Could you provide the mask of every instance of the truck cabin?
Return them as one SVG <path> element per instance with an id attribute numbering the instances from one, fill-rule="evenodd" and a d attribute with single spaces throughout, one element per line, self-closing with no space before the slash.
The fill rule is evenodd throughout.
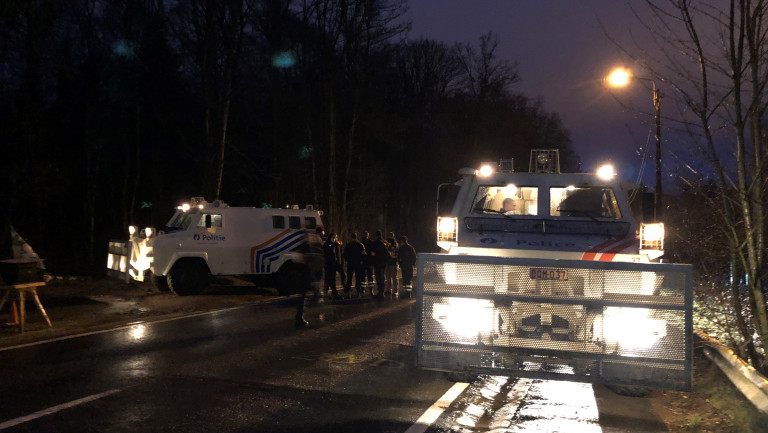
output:
<path id="1" fill-rule="evenodd" d="M 656 242 L 640 249 L 663 250 L 663 224 L 637 224 L 631 212 L 627 195 L 616 178 L 612 166 L 603 166 L 595 173 L 560 173 L 558 165 L 549 163 L 557 158 L 557 152 L 541 157 L 532 153 L 530 172 L 513 172 L 511 163 L 485 164 L 479 169 L 465 168 L 460 170 L 461 180 L 451 184 L 442 184 L 438 190 L 437 219 L 437 245 L 446 250 L 451 250 L 451 246 L 486 247 L 477 235 L 498 234 L 559 235 L 585 242 L 587 247 L 602 239 L 632 237 L 638 230 L 642 234 L 645 226 L 653 230 L 648 232 Z"/>
<path id="2" fill-rule="evenodd" d="M 466 190 L 455 203 L 451 216 L 459 219 L 459 230 L 494 232 L 539 232 L 543 234 L 565 234 L 621 236 L 628 234 L 633 226 L 626 198 L 616 182 L 602 180 L 591 174 L 502 173 L 485 177 L 477 176 L 465 177 L 461 188 Z"/>

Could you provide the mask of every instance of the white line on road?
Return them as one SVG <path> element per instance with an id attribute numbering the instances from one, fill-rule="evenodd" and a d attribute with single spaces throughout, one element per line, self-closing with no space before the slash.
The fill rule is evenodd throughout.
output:
<path id="1" fill-rule="evenodd" d="M 456 383 L 437 401 L 418 419 L 416 423 L 409 428 L 405 433 L 421 433 L 425 432 L 462 392 L 469 384 L 467 383 Z"/>
<path id="2" fill-rule="evenodd" d="M 99 399 L 120 392 L 120 389 L 115 389 L 97 394 L 96 394 L 55 406 L 21 417 L 1 423 L 0 424 L 0 430 L 6 429 L 21 424 L 52 414 L 56 412 Z"/>

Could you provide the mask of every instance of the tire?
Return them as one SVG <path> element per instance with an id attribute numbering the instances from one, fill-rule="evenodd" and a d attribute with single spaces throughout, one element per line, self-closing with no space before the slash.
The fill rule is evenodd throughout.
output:
<path id="1" fill-rule="evenodd" d="M 276 275 L 275 280 L 275 288 L 281 296 L 287 296 L 293 294 L 300 293 L 304 290 L 308 279 L 308 266 L 288 261 L 281 266 Z"/>
<path id="2" fill-rule="evenodd" d="M 166 292 L 170 290 L 168 283 L 167 276 L 158 276 L 153 273 L 150 273 L 149 281 L 152 287 L 156 290 L 160 292 Z"/>
<path id="3" fill-rule="evenodd" d="M 470 383 L 477 379 L 479 375 L 470 373 L 450 372 L 445 372 L 444 374 L 446 379 L 451 382 L 463 382 Z"/>
<path id="4" fill-rule="evenodd" d="M 619 385 L 606 385 L 606 387 L 615 393 L 619 395 L 631 397 L 646 397 L 651 394 L 652 390 L 651 388 L 639 386 Z"/>
<path id="5" fill-rule="evenodd" d="M 174 264 L 167 276 L 167 282 L 170 290 L 178 296 L 183 296 L 199 294 L 204 289 L 208 286 L 210 275 L 207 265 L 202 259 L 193 259 L 185 258 L 178 261 Z"/>

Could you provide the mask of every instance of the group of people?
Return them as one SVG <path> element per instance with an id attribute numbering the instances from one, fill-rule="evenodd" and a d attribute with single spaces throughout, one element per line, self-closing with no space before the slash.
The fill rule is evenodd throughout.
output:
<path id="1" fill-rule="evenodd" d="M 329 290 L 333 300 L 343 299 L 337 289 L 337 273 L 340 277 L 344 293 L 347 297 L 351 297 L 353 278 L 355 291 L 358 297 L 371 296 L 377 299 L 383 299 L 386 294 L 402 297 L 412 287 L 413 269 L 416 263 L 416 252 L 406 236 L 400 236 L 399 243 L 395 238 L 394 233 L 390 232 L 388 239 L 383 239 L 381 230 L 375 231 L 375 239 L 370 239 L 369 232 L 364 231 L 361 238 L 354 232 L 350 234 L 350 240 L 345 246 L 340 242 L 336 233 L 329 233 L 326 237 L 322 228 L 318 227 L 314 233 L 308 233 L 307 241 L 299 251 L 301 255 L 300 261 L 307 265 L 296 268 L 300 273 L 293 276 L 300 296 L 297 300 L 297 308 L 295 322 L 297 328 L 306 327 L 308 323 L 304 317 L 304 302 L 307 291 L 310 287 L 315 291 L 315 299 Z M 402 286 L 397 283 L 398 268 L 402 275 Z M 323 279 L 322 289 L 314 283 Z"/>
<path id="2" fill-rule="evenodd" d="M 351 233 L 349 242 L 343 246 L 335 233 L 329 233 L 323 245 L 324 267 L 325 274 L 323 292 L 331 291 L 333 299 L 341 299 L 336 286 L 338 273 L 346 296 L 351 297 L 353 284 L 358 297 L 369 296 L 381 299 L 386 295 L 403 296 L 406 290 L 410 290 L 413 276 L 413 268 L 416 263 L 416 253 L 414 247 L 408 243 L 408 236 L 400 236 L 398 240 L 391 231 L 385 240 L 381 231 L 377 230 L 372 240 L 368 231 L 364 231 L 359 239 L 356 232 Z M 398 269 L 402 272 L 402 286 L 398 283 Z"/>

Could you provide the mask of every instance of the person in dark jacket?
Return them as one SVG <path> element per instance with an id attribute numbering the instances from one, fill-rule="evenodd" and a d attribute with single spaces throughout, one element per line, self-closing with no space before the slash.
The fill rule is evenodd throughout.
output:
<path id="1" fill-rule="evenodd" d="M 337 300 L 341 299 L 336 287 L 336 273 L 340 273 L 342 284 L 346 280 L 343 268 L 342 251 L 341 246 L 335 233 L 329 233 L 326 241 L 323 245 L 323 250 L 325 262 L 324 270 L 325 272 L 325 285 L 323 291 L 331 290 L 333 299 Z"/>
<path id="2" fill-rule="evenodd" d="M 398 291 L 398 246 L 396 238 L 393 232 L 389 232 L 386 241 L 388 253 L 387 262 L 385 272 L 385 295 L 389 297 L 390 293 L 394 297 Z"/>
<path id="3" fill-rule="evenodd" d="M 317 227 L 315 232 L 307 232 L 305 241 L 298 250 L 299 255 L 296 258 L 297 264 L 292 268 L 291 277 L 296 279 L 300 296 L 296 299 L 297 306 L 295 318 L 295 328 L 302 328 L 309 325 L 304 316 L 304 310 L 306 295 L 307 291 L 318 291 L 317 286 L 322 276 L 323 260 L 323 244 L 322 237 L 324 233 L 322 227 Z"/>
<path id="4" fill-rule="evenodd" d="M 402 286 L 400 294 L 401 298 L 405 296 L 407 292 L 412 290 L 413 268 L 417 262 L 417 258 L 415 250 L 413 246 L 409 244 L 407 236 L 400 236 L 400 243 L 398 251 L 398 258 L 400 265 L 402 276 Z"/>
<path id="5" fill-rule="evenodd" d="M 383 295 L 385 288 L 385 270 L 390 257 L 388 251 L 387 246 L 383 239 L 381 230 L 377 230 L 375 233 L 375 238 L 372 243 L 370 255 L 372 256 L 372 259 L 376 281 L 377 292 L 374 297 L 378 299 L 383 299 Z"/>
<path id="6" fill-rule="evenodd" d="M 355 287 L 358 297 L 364 296 L 364 289 L 363 284 L 365 276 L 365 269 L 366 251 L 364 246 L 357 238 L 358 234 L 353 231 L 350 242 L 344 248 L 344 259 L 346 263 L 347 280 L 345 286 L 345 293 L 349 294 L 351 290 L 353 275 L 355 279 Z"/>
<path id="7" fill-rule="evenodd" d="M 373 249 L 373 241 L 370 239 L 368 231 L 363 231 L 362 235 L 361 242 L 365 248 L 366 252 L 366 256 L 364 260 L 365 276 L 365 284 L 369 291 L 372 296 L 373 294 L 374 281 L 373 270 L 373 266 L 374 266 L 372 253 Z"/>

